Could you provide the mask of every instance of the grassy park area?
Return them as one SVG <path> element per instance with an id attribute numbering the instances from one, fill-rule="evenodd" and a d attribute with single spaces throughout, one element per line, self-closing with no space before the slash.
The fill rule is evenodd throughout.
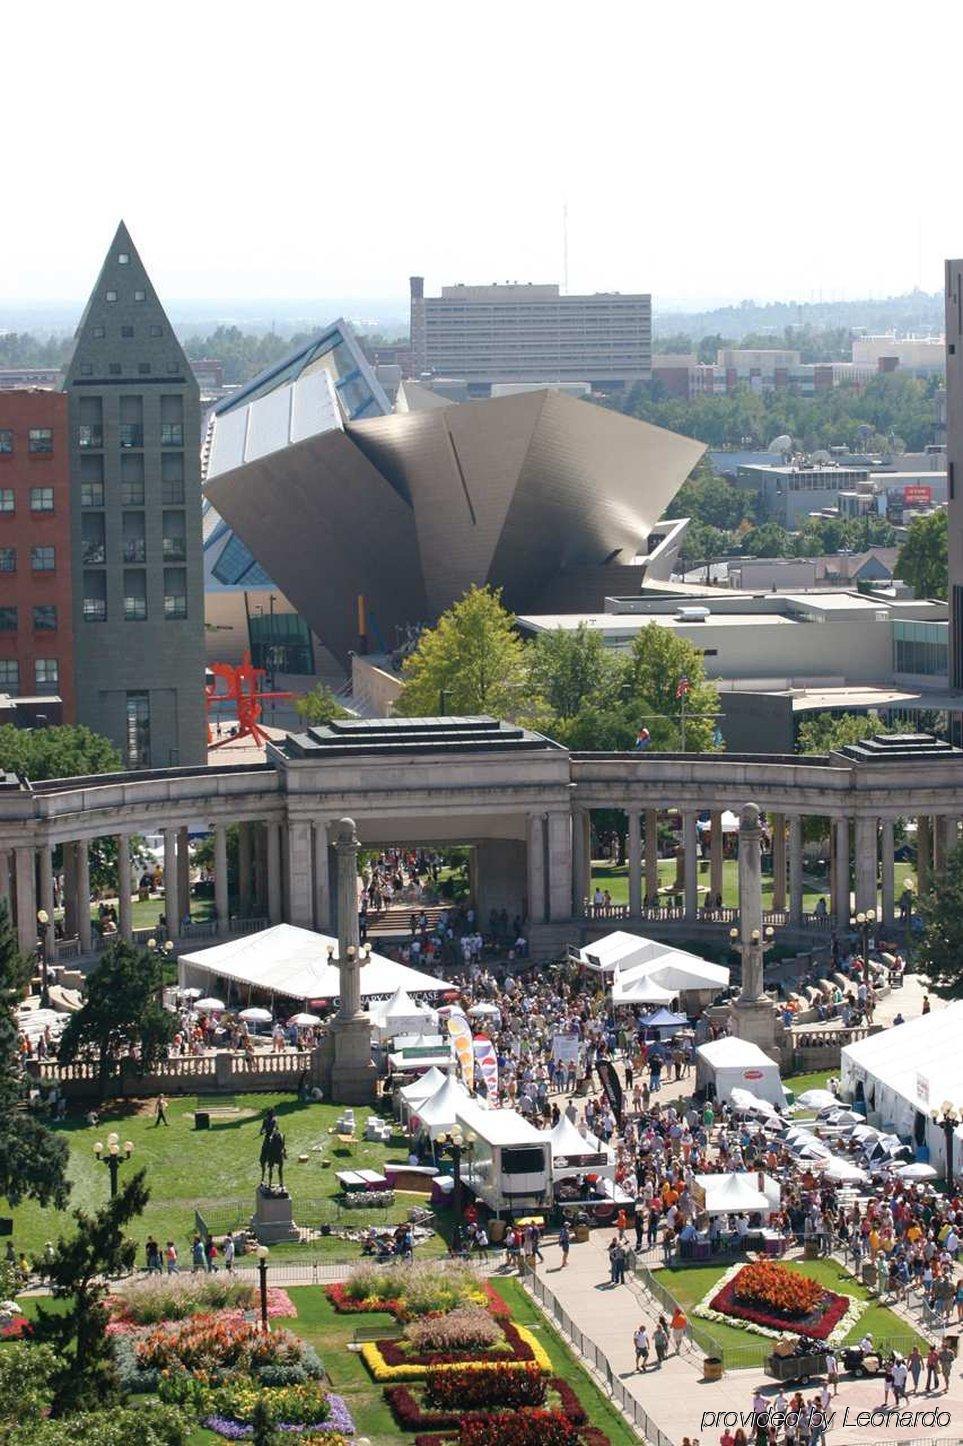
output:
<path id="1" fill-rule="evenodd" d="M 131 1162 L 121 1165 L 121 1176 L 143 1166 L 152 1198 L 132 1231 L 140 1247 L 151 1232 L 162 1241 L 173 1238 L 184 1261 L 193 1234 L 195 1208 L 199 1209 L 216 1235 L 250 1216 L 259 1177 L 259 1125 L 265 1111 L 273 1104 L 286 1140 L 285 1181 L 293 1196 L 295 1220 L 301 1219 L 351 1229 L 405 1219 L 412 1204 L 424 1203 L 425 1197 L 398 1194 L 394 1207 L 386 1211 L 344 1210 L 333 1197 L 338 1191 L 338 1170 L 382 1167 L 386 1159 L 405 1159 L 407 1146 L 400 1132 L 389 1146 L 359 1141 L 344 1144 L 330 1131 L 341 1110 L 330 1104 L 301 1104 L 293 1095 L 240 1094 L 227 1099 L 223 1096 L 173 1098 L 169 1104 L 170 1128 L 154 1124 L 153 1101 L 119 1101 L 106 1106 L 96 1127 L 87 1124 L 79 1105 L 58 1129 L 70 1142 L 71 1207 L 92 1210 L 104 1203 L 108 1193 L 108 1171 L 95 1157 L 93 1146 L 112 1130 L 135 1145 Z M 13 1211 L 15 1250 L 37 1253 L 68 1219 L 28 1202 Z M 330 1235 L 306 1245 L 279 1245 L 271 1253 L 283 1259 L 355 1259 L 358 1245 Z M 210 1130 L 194 1130 L 194 1113 L 198 1108 L 213 1111 Z M 423 1255 L 440 1253 L 445 1245 L 435 1237 L 418 1250 Z M 301 1153 L 308 1153 L 307 1163 L 297 1161 Z M 139 1248 L 138 1265 L 144 1262 Z"/>
<path id="2" fill-rule="evenodd" d="M 608 889 L 614 904 L 628 904 L 628 869 L 626 864 L 614 865 L 603 860 L 594 860 L 592 866 L 592 888 Z M 804 911 L 809 912 L 815 910 L 819 897 L 824 897 L 829 904 L 829 881 L 826 875 L 815 875 L 805 871 L 804 876 Z M 738 860 L 726 859 L 723 864 L 723 906 L 735 908 L 738 904 Z M 672 859 L 659 859 L 659 889 L 671 887 L 676 879 L 676 861 Z M 895 887 L 897 899 L 901 893 L 907 878 L 915 878 L 915 869 L 911 863 L 898 861 L 895 865 Z M 772 876 L 764 873 L 762 882 L 763 908 L 772 908 Z M 699 861 L 699 886 L 708 889 L 710 865 L 708 859 Z"/>

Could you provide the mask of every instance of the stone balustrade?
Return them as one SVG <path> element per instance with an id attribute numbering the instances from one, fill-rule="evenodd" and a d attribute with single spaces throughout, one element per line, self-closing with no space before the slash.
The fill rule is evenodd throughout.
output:
<path id="1" fill-rule="evenodd" d="M 320 1078 L 319 1050 L 260 1051 L 250 1055 L 243 1051 L 220 1050 L 212 1054 L 171 1058 L 160 1063 L 148 1074 L 140 1074 L 135 1060 L 125 1057 L 107 1071 L 107 1095 L 111 1097 L 134 1098 L 165 1094 L 219 1093 L 297 1090 L 305 1077 L 314 1085 Z M 62 1065 L 55 1060 L 28 1060 L 26 1070 L 33 1083 L 48 1087 L 57 1085 L 68 1099 L 89 1099 L 99 1097 L 101 1080 L 100 1066 L 96 1060 L 82 1060 Z"/>

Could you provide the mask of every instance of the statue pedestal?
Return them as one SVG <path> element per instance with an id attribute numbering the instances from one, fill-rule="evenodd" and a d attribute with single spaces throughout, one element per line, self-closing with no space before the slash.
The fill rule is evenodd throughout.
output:
<path id="1" fill-rule="evenodd" d="M 278 1194 L 274 1188 L 259 1186 L 256 1192 L 254 1213 L 251 1224 L 259 1243 L 270 1246 L 282 1242 L 300 1240 L 300 1233 L 293 1221 L 293 1207 L 291 1198 L 287 1191 Z"/>
<path id="2" fill-rule="evenodd" d="M 777 1050 L 776 1036 L 781 1027 L 781 1023 L 770 1001 L 766 999 L 752 1000 L 737 999 L 729 1008 L 733 1034 L 739 1038 L 756 1044 L 766 1053 L 775 1054 Z"/>
<path id="3" fill-rule="evenodd" d="M 360 1015 L 348 1020 L 336 1019 L 331 1028 L 334 1050 L 331 1068 L 330 1096 L 332 1103 L 358 1105 L 374 1104 L 376 1098 L 377 1073 L 371 1057 L 371 1024 L 367 1015 Z"/>

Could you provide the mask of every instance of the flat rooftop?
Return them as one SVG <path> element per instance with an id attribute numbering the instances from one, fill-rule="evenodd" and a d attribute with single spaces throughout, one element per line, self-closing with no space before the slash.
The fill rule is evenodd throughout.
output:
<path id="1" fill-rule="evenodd" d="M 509 752 L 557 750 L 559 746 L 541 734 L 485 716 L 463 717 L 447 716 L 433 717 L 347 718 L 312 727 L 302 734 L 288 734 L 282 742 L 274 746 L 278 754 L 289 760 L 352 756 L 403 755 Z"/>

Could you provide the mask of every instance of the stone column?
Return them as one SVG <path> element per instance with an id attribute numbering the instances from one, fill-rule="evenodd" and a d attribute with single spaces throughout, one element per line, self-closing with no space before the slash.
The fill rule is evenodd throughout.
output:
<path id="1" fill-rule="evenodd" d="M 765 946 L 762 921 L 762 866 L 761 861 L 762 833 L 759 807 L 749 802 L 740 811 L 739 838 L 739 938 L 737 948 L 742 960 L 740 995 L 731 1010 L 732 1033 L 772 1051 L 775 1041 L 776 1016 L 764 992 L 764 958 Z"/>
<path id="2" fill-rule="evenodd" d="M 6 903 L 12 922 L 11 897 L 11 851 L 7 849 L 0 849 L 0 904 Z"/>
<path id="3" fill-rule="evenodd" d="M 253 832 L 252 839 L 255 877 L 254 886 L 254 906 L 257 914 L 262 917 L 267 913 L 268 905 L 267 829 L 269 825 L 259 823 L 252 825 Z"/>
<path id="4" fill-rule="evenodd" d="M 724 837 L 721 810 L 713 810 L 710 815 L 710 885 L 711 901 L 714 907 L 717 898 L 724 896 Z"/>
<path id="5" fill-rule="evenodd" d="M 686 921 L 696 920 L 698 907 L 698 865 L 697 814 L 694 810 L 685 810 L 683 814 L 684 890 L 684 906 Z"/>
<path id="6" fill-rule="evenodd" d="M 773 910 L 784 911 L 786 907 L 786 820 L 783 814 L 777 813 L 770 816 L 772 843 L 773 895 Z"/>
<path id="7" fill-rule="evenodd" d="M 945 867 L 947 857 L 956 847 L 958 840 L 958 819 L 954 816 L 945 816 L 939 822 L 942 829 L 943 838 L 944 866 Z"/>
<path id="8" fill-rule="evenodd" d="M 78 916 L 76 880 L 76 845 L 72 842 L 66 842 L 62 844 L 63 866 L 63 888 L 62 895 L 64 914 L 64 937 L 70 939 L 78 936 Z"/>
<path id="9" fill-rule="evenodd" d="M 216 823 L 213 833 L 215 905 L 218 935 L 227 935 L 230 931 L 230 918 L 227 843 L 227 835 L 225 823 Z"/>
<path id="10" fill-rule="evenodd" d="M 314 895 L 314 928 L 322 932 L 330 933 L 332 921 L 328 833 L 327 821 L 317 820 L 313 823 Z"/>
<path id="11" fill-rule="evenodd" d="M 42 845 L 39 852 L 40 870 L 40 897 L 39 908 L 47 911 L 48 919 L 44 932 L 47 961 L 55 961 L 54 895 L 52 860 L 52 850 L 48 845 Z"/>
<path id="12" fill-rule="evenodd" d="M 628 812 L 628 890 L 630 915 L 634 918 L 641 916 L 642 904 L 642 891 L 641 820 L 638 811 L 634 808 Z"/>
<path id="13" fill-rule="evenodd" d="M 251 824 L 245 821 L 238 824 L 238 915 L 245 919 L 251 917 L 253 910 L 252 883 L 252 849 Z"/>
<path id="14" fill-rule="evenodd" d="M 658 809 L 647 809 L 645 816 L 645 893 L 647 901 L 657 901 L 659 882 L 658 855 Z"/>
<path id="15" fill-rule="evenodd" d="M 550 813 L 548 818 L 549 904 L 549 917 L 554 922 L 571 918 L 572 910 L 572 823 L 570 811 Z"/>
<path id="16" fill-rule="evenodd" d="M 895 920 L 895 843 L 894 820 L 881 819 L 880 834 L 881 883 L 881 918 L 884 926 L 891 927 Z"/>
<path id="17" fill-rule="evenodd" d="M 855 906 L 857 911 L 877 910 L 877 818 L 858 816 L 855 825 Z"/>
<path id="18" fill-rule="evenodd" d="M 287 876 L 288 921 L 297 926 L 309 929 L 313 927 L 314 909 L 312 859 L 312 825 L 308 820 L 288 823 L 286 856 L 287 864 Z"/>
<path id="19" fill-rule="evenodd" d="M 932 871 L 932 838 L 931 821 L 929 816 L 924 815 L 917 818 L 917 878 L 918 894 L 923 895 L 929 892 L 931 883 Z"/>
<path id="20" fill-rule="evenodd" d="M 277 823 L 270 821 L 265 825 L 266 833 L 267 902 L 269 922 L 273 926 L 282 922 L 282 879 L 280 830 Z"/>
<path id="21" fill-rule="evenodd" d="M 545 870 L 545 822 L 541 814 L 532 814 L 528 819 L 527 858 L 527 874 L 528 914 L 530 922 L 543 923 L 546 917 L 545 900 L 546 891 Z"/>
<path id="22" fill-rule="evenodd" d="M 803 820 L 801 815 L 791 815 L 789 823 L 789 923 L 797 927 L 802 924 L 803 914 Z"/>
<path id="23" fill-rule="evenodd" d="M 89 953 L 92 949 L 92 931 L 89 850 L 89 840 L 83 839 L 77 842 L 76 851 L 78 934 L 81 953 Z"/>
<path id="24" fill-rule="evenodd" d="M 180 936 L 181 907 L 179 895 L 178 849 L 177 845 L 178 831 L 175 826 L 169 826 L 164 829 L 164 909 L 168 937 L 173 940 Z"/>
<path id="25" fill-rule="evenodd" d="M 837 928 L 848 928 L 851 912 L 850 865 L 850 831 L 848 818 L 839 818 L 834 822 L 835 838 L 835 856 L 834 865 L 835 887 L 835 912 Z"/>
<path id="26" fill-rule="evenodd" d="M 591 827 L 589 811 L 581 808 L 574 808 L 572 815 L 573 878 L 572 893 L 573 915 L 578 918 L 583 916 L 591 885 Z"/>
<path id="27" fill-rule="evenodd" d="M 36 857 L 34 847 L 17 847 L 15 854 L 17 919 L 17 935 L 19 948 L 22 953 L 34 953 L 37 941 L 37 930 Z"/>
<path id="28" fill-rule="evenodd" d="M 121 937 L 128 942 L 132 940 L 132 878 L 129 836 L 125 834 L 117 835 L 118 863 L 118 891 L 119 909 L 118 926 Z"/>
<path id="29" fill-rule="evenodd" d="M 185 825 L 178 830 L 177 839 L 177 858 L 178 898 L 181 914 L 185 918 L 189 918 L 191 914 L 189 831 Z"/>
<path id="30" fill-rule="evenodd" d="M 338 823 L 335 847 L 337 860 L 338 924 L 338 959 L 340 978 L 340 1004 L 338 1014 L 339 1021 L 353 1021 L 361 1012 L 360 963 L 359 954 L 360 940 L 357 875 L 358 840 L 354 820 L 344 817 Z"/>

